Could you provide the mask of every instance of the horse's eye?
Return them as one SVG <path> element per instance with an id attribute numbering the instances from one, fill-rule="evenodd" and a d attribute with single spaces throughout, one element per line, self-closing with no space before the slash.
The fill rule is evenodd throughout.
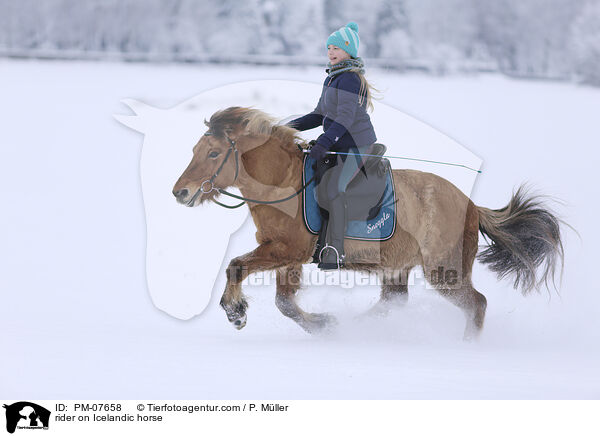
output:
<path id="1" fill-rule="evenodd" d="M 213 151 L 209 153 L 208 157 L 211 158 L 217 158 L 215 157 L 219 156 L 220 152 L 218 151 Z"/>

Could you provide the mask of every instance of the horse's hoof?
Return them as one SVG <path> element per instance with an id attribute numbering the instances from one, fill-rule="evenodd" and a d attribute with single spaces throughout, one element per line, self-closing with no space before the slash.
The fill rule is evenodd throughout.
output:
<path id="1" fill-rule="evenodd" d="M 338 324 L 337 319 L 332 315 L 325 313 L 318 313 L 314 314 L 310 314 L 309 319 L 306 319 L 307 323 L 303 326 L 308 333 L 315 334 L 326 334 L 332 332 Z"/>
<path id="2" fill-rule="evenodd" d="M 238 330 L 240 330 L 245 327 L 247 320 L 247 316 L 248 315 L 244 314 L 243 315 L 233 321 L 232 322 L 233 326 Z"/>
<path id="3" fill-rule="evenodd" d="M 463 341 L 468 343 L 469 342 L 476 342 L 479 338 L 481 331 L 480 329 L 467 327 L 465 330 L 463 337 Z"/>
<path id="4" fill-rule="evenodd" d="M 237 303 L 229 304 L 224 303 L 223 297 L 219 305 L 223 308 L 230 323 L 238 330 L 242 329 L 246 325 L 247 317 L 246 312 L 248 305 L 245 299 L 240 300 Z"/>
<path id="5" fill-rule="evenodd" d="M 385 303 L 378 302 L 366 312 L 362 314 L 357 317 L 358 319 L 373 318 L 385 318 L 389 316 L 391 309 L 389 305 Z"/>

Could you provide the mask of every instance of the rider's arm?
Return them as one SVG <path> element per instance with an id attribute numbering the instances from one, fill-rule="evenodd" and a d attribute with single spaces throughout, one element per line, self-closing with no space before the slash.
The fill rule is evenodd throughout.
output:
<path id="1" fill-rule="evenodd" d="M 286 125 L 300 131 L 308 130 L 317 127 L 321 125 L 323 120 L 323 115 L 315 111 L 308 114 L 293 120 L 287 123 Z"/>
<path id="2" fill-rule="evenodd" d="M 288 122 L 286 125 L 296 129 L 300 131 L 308 130 L 322 125 L 324 116 L 323 103 L 325 88 L 323 88 L 322 93 L 319 99 L 318 103 L 316 107 L 312 112 L 308 114 Z"/>

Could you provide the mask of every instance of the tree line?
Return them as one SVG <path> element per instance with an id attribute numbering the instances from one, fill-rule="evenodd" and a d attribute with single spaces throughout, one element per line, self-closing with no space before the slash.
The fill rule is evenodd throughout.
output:
<path id="1" fill-rule="evenodd" d="M 285 62 L 286 58 L 314 60 L 325 59 L 325 41 L 329 33 L 350 21 L 358 22 L 361 41 L 360 56 L 382 65 L 421 69 L 439 74 L 457 71 L 486 70 L 524 77 L 562 79 L 600 85 L 600 0 L 235 0 L 0 0 L 0 53 L 70 53 L 84 57 L 85 53 L 134 54 L 142 58 L 167 60 L 228 59 L 270 59 L 274 62 Z"/>

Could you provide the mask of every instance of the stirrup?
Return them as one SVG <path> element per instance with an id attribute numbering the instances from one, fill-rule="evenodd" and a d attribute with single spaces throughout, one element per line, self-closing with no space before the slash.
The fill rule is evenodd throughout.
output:
<path id="1" fill-rule="evenodd" d="M 343 265 L 345 257 L 344 255 L 340 256 L 338 251 L 334 246 L 326 244 L 320 251 L 319 254 L 319 263 L 322 263 L 322 252 L 327 248 L 333 249 L 336 254 L 337 263 L 337 267 L 339 268 Z"/>

